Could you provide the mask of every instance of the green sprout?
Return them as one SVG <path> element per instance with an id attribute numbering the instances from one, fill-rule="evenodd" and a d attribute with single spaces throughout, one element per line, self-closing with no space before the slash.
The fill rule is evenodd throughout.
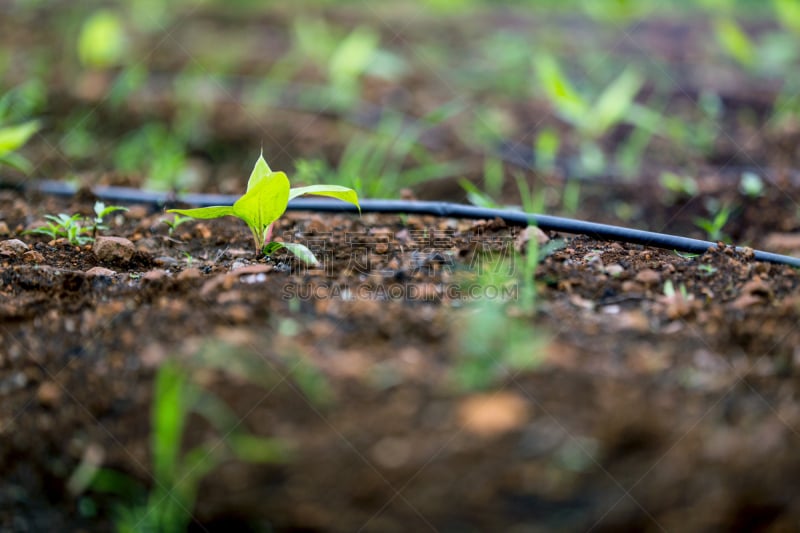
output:
<path id="1" fill-rule="evenodd" d="M 730 206 L 724 205 L 723 204 L 712 218 L 708 218 L 698 217 L 694 219 L 695 225 L 705 231 L 710 241 L 717 241 L 726 240 L 727 238 L 722 230 L 727 223 L 733 210 Z"/>
<path id="2" fill-rule="evenodd" d="M 184 223 L 194 218 L 187 216 L 184 217 L 176 214 L 172 220 L 166 218 L 160 220 L 169 227 L 168 234 L 171 237 L 177 228 Z"/>
<path id="3" fill-rule="evenodd" d="M 71 216 L 62 213 L 58 215 L 45 215 L 44 218 L 50 222 L 39 227 L 23 232 L 25 234 L 42 234 L 48 236 L 53 240 L 61 238 L 66 238 L 73 245 L 78 246 L 86 244 L 93 240 L 89 234 L 92 230 L 81 225 L 81 214 L 75 214 Z"/>
<path id="4" fill-rule="evenodd" d="M 559 116 L 573 126 L 581 137 L 580 157 L 584 168 L 592 172 L 601 171 L 605 164 L 605 157 L 598 143 L 599 139 L 621 122 L 633 122 L 632 112 L 635 107 L 635 99 L 645 80 L 631 67 L 625 70 L 592 101 L 580 94 L 572 85 L 568 77 L 564 74 L 555 58 L 542 52 L 533 61 L 537 76 L 545 95 L 554 107 Z"/>
<path id="5" fill-rule="evenodd" d="M 104 230 L 109 228 L 103 223 L 105 217 L 112 213 L 119 211 L 127 211 L 127 208 L 119 206 L 107 206 L 102 202 L 98 201 L 94 205 L 95 218 L 86 217 L 79 214 L 68 215 L 63 213 L 56 215 L 45 215 L 44 217 L 49 223 L 22 233 L 27 234 L 43 234 L 53 239 L 66 238 L 71 245 L 80 246 L 94 241 L 98 230 Z"/>
<path id="6" fill-rule="evenodd" d="M 318 260 L 307 247 L 299 243 L 273 242 L 272 237 L 274 223 L 286 210 L 289 201 L 301 195 L 312 194 L 333 197 L 356 205 L 360 209 L 356 192 L 350 188 L 334 185 L 317 185 L 295 188 L 290 188 L 289 180 L 284 172 L 273 172 L 264 159 L 262 153 L 256 163 L 249 179 L 246 193 L 231 206 L 214 206 L 191 209 L 170 209 L 169 212 L 200 219 L 212 219 L 227 216 L 234 216 L 244 221 L 252 231 L 257 255 L 259 252 L 271 253 L 281 248 L 286 248 L 304 262 L 311 264 L 318 264 Z"/>
<path id="7" fill-rule="evenodd" d="M 28 121 L 20 124 L 5 126 L 0 125 L 0 165 L 5 165 L 13 167 L 25 173 L 29 173 L 32 169 L 30 162 L 20 155 L 14 152 L 20 148 L 39 130 L 39 125 L 37 121 Z"/>
<path id="8" fill-rule="evenodd" d="M 104 218 L 112 213 L 120 211 L 124 212 L 128 211 L 128 208 L 120 206 L 106 206 L 104 202 L 98 201 L 94 204 L 95 217 L 92 222 L 92 239 L 96 238 L 97 231 L 108 229 L 108 227 L 104 223 Z"/>
<path id="9" fill-rule="evenodd" d="M 250 463 L 273 463 L 285 460 L 287 453 L 285 446 L 277 440 L 254 435 L 239 428 L 240 421 L 225 403 L 192 383 L 186 373 L 173 362 L 162 366 L 156 375 L 151 413 L 151 446 L 154 485 L 149 493 L 135 480 L 122 472 L 89 464 L 81 464 L 72 475 L 69 485 L 74 494 L 90 489 L 96 492 L 114 494 L 125 499 L 116 509 L 116 531 L 128 532 L 141 531 L 186 531 L 191 522 L 200 483 L 213 469 L 232 457 Z M 209 422 L 222 437 L 202 443 L 184 452 L 182 444 L 191 412 L 199 414 Z"/>

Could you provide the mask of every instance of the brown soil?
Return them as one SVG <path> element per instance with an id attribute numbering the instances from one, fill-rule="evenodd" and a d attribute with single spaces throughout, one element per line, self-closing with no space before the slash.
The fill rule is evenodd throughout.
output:
<path id="1" fill-rule="evenodd" d="M 112 531 L 116 498 L 88 489 L 70 490 L 70 480 L 79 465 L 89 463 L 124 472 L 152 488 L 151 415 L 154 376 L 165 362 L 174 361 L 200 386 L 225 402 L 251 434 L 278 439 L 287 452 L 281 461 L 258 465 L 230 458 L 202 481 L 191 528 L 198 531 L 441 531 L 796 530 L 800 521 L 800 380 L 800 277 L 795 269 L 754 261 L 750 253 L 723 246 L 696 257 L 640 246 L 555 234 L 534 276 L 523 281 L 519 256 L 509 277 L 493 262 L 521 245 L 520 230 L 496 221 L 470 221 L 409 216 L 287 214 L 279 221 L 276 236 L 309 243 L 323 263 L 310 269 L 285 252 L 256 259 L 247 227 L 235 219 L 187 222 L 170 235 L 160 208 L 134 204 L 102 234 L 130 239 L 136 250 L 129 260 L 99 260 L 94 249 L 23 232 L 54 212 L 91 214 L 94 198 L 86 191 L 70 200 L 4 190 L 0 195 L 1 240 L 22 239 L 28 250 L 0 246 L 0 529 L 12 531 Z M 704 22 L 652 21 L 637 27 L 618 55 L 648 54 L 677 68 L 688 90 L 676 90 L 670 105 L 679 110 L 701 88 L 718 91 L 729 107 L 721 123 L 729 130 L 704 157 L 652 146 L 637 179 L 585 181 L 577 217 L 704 238 L 693 218 L 710 215 L 709 200 L 739 206 L 724 231 L 735 242 L 782 253 L 799 252 L 794 130 L 769 129 L 754 138 L 741 111 L 764 105 L 764 87 L 725 76 L 707 88 L 703 65 L 689 63 L 707 29 Z M 209 110 L 208 128 L 219 133 L 194 155 L 208 178 L 202 190 L 230 192 L 240 186 L 254 140 L 265 131 L 228 91 Z M 50 112 L 56 124 L 73 108 L 92 110 L 109 122 L 109 140 L 151 116 L 171 117 L 175 102 L 140 99 L 117 111 L 102 108 L 103 79 L 70 84 L 54 72 Z M 308 129 L 309 112 L 274 110 L 264 151 L 292 143 L 293 155 L 338 154 L 353 126 L 331 112 Z M 399 87 L 372 80 L 366 98 L 375 106 L 397 97 L 417 117 L 452 98 L 440 78 L 415 73 Z M 143 176 L 118 176 L 100 156 L 67 169 L 45 136 L 30 148 L 43 174 L 60 176 L 77 171 L 85 182 L 137 185 Z M 457 119 L 426 137 L 440 158 L 473 162 L 466 176 L 479 181 L 483 156 L 462 141 Z M 543 111 L 541 103 L 498 100 L 496 105 L 513 116 L 508 138 L 527 145 Z M 672 197 L 655 183 L 661 169 L 693 168 L 700 190 L 694 197 Z M 16 46 L 35 48 L 48 32 L 22 32 L 28 24 L 56 25 L 45 15 L 11 24 L 0 19 L 0 34 L 17 35 Z M 454 48 L 469 42 L 471 28 L 420 20 L 417 33 L 434 33 Z M 766 188 L 759 198 L 745 197 L 737 188 L 742 164 L 762 168 Z M 417 185 L 417 196 L 460 201 L 465 196 L 454 179 Z M 182 33 L 216 26 L 221 33 L 246 31 L 200 10 L 187 18 Z M 183 447 L 224 438 L 199 416 L 190 417 Z M 170 74 L 186 61 L 171 40 L 148 66 Z M 249 22 L 285 45 L 285 21 L 278 15 Z M 528 171 L 523 176 L 534 186 L 560 191 L 563 175 Z M 471 22 L 513 28 L 522 22 L 503 13 Z M 290 157 L 276 148 L 272 168 L 290 168 Z M 253 58 L 237 75 L 246 76 L 261 64 Z M 526 282 L 536 285 L 535 303 L 525 297 Z M 558 194 L 548 200 L 549 213 L 561 207 Z M 503 199 L 517 202 L 512 179 Z M 546 123 L 565 129 L 550 113 Z"/>

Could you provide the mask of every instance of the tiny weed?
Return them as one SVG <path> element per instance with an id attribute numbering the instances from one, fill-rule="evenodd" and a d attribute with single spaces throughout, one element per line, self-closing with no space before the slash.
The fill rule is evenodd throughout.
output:
<path id="1" fill-rule="evenodd" d="M 182 216 L 176 213 L 172 220 L 165 218 L 160 220 L 169 227 L 168 234 L 171 238 L 179 226 L 188 221 L 194 219 L 190 216 Z"/>
<path id="2" fill-rule="evenodd" d="M 555 58 L 543 52 L 534 58 L 534 67 L 540 84 L 545 95 L 561 118 L 573 126 L 581 137 L 580 159 L 585 170 L 595 173 L 602 171 L 605 164 L 605 157 L 598 143 L 599 139 L 615 126 L 624 121 L 631 122 L 631 112 L 635 103 L 635 98 L 643 84 L 644 79 L 631 68 L 625 70 L 601 92 L 593 102 L 589 100 L 575 90 L 570 81 L 564 74 Z"/>
<path id="3" fill-rule="evenodd" d="M 34 120 L 27 121 L 12 125 L 5 125 L 6 122 L 14 121 L 14 117 L 12 112 L 15 105 L 13 93 L 6 93 L 0 100 L 0 164 L 12 167 L 25 173 L 29 173 L 34 169 L 28 160 L 16 152 L 38 131 L 40 127 L 38 122 Z"/>
<path id="4" fill-rule="evenodd" d="M 97 231 L 109 229 L 104 223 L 104 219 L 109 215 L 116 212 L 127 212 L 128 208 L 120 206 L 107 206 L 102 202 L 98 201 L 94 205 L 95 216 L 92 222 L 92 239 L 96 238 Z"/>
<path id="5" fill-rule="evenodd" d="M 81 214 L 75 214 L 71 216 L 63 213 L 57 215 L 45 215 L 44 218 L 49 222 L 42 226 L 25 231 L 24 234 L 40 234 L 48 236 L 53 240 L 61 238 L 66 238 L 73 245 L 83 245 L 92 241 L 91 233 L 91 229 L 86 227 L 81 226 Z"/>
<path id="6" fill-rule="evenodd" d="M 99 230 L 109 229 L 104 223 L 104 218 L 110 214 L 119 211 L 127 211 L 127 208 L 119 206 L 107 206 L 102 202 L 97 201 L 94 206 L 95 217 L 91 218 L 78 214 L 68 215 L 63 213 L 56 215 L 45 215 L 44 218 L 49 222 L 42 226 L 23 232 L 25 234 L 40 234 L 48 236 L 53 240 L 65 237 L 72 245 L 80 246 L 94 241 Z"/>
<path id="7" fill-rule="evenodd" d="M 282 172 L 273 172 L 261 154 L 258 159 L 249 179 L 246 193 L 231 206 L 215 206 L 192 209 L 172 209 L 167 212 L 202 219 L 212 219 L 227 216 L 234 216 L 244 221 L 252 231 L 257 255 L 259 252 L 271 253 L 281 248 L 286 248 L 304 262 L 310 264 L 317 264 L 318 260 L 308 248 L 302 244 L 272 241 L 273 224 L 285 211 L 290 200 L 302 195 L 311 194 L 333 197 L 356 205 L 360 209 L 356 192 L 352 189 L 336 185 L 314 185 L 305 187 L 291 188 L 286 174 Z"/>
<path id="8" fill-rule="evenodd" d="M 712 218 L 708 218 L 698 217 L 694 219 L 695 225 L 706 232 L 708 239 L 715 242 L 729 239 L 722 231 L 734 209 L 727 205 L 722 205 Z"/>
<path id="9" fill-rule="evenodd" d="M 119 496 L 126 500 L 116 508 L 116 525 L 118 531 L 186 531 L 192 520 L 192 513 L 200 483 L 213 469 L 232 456 L 249 463 L 272 463 L 282 461 L 285 455 L 284 446 L 277 440 L 255 436 L 239 429 L 239 420 L 226 404 L 193 384 L 185 373 L 174 364 L 166 364 L 159 369 L 155 380 L 154 395 L 151 412 L 151 444 L 153 479 L 154 485 L 149 494 L 133 479 L 122 473 L 110 469 L 80 465 L 70 480 L 73 491 L 80 492 L 86 488 Z M 194 411 L 206 419 L 223 438 L 203 443 L 181 454 L 183 437 L 189 416 Z"/>

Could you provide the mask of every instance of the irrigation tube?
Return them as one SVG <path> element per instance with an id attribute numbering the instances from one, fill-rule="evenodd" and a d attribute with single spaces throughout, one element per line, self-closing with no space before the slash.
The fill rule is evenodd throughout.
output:
<path id="1" fill-rule="evenodd" d="M 445 202 L 366 199 L 360 201 L 361 213 L 405 214 L 430 215 L 441 217 L 472 219 L 501 219 L 511 226 L 537 225 L 541 230 L 584 235 L 601 240 L 610 240 L 650 246 L 683 252 L 702 254 L 710 248 L 716 248 L 717 244 L 709 241 L 554 216 L 527 213 L 520 211 L 486 208 Z M 100 200 L 124 203 L 139 203 L 159 205 L 181 202 L 197 206 L 232 205 L 239 196 L 212 194 L 184 194 L 179 196 L 131 188 L 104 186 L 93 187 L 92 191 Z M 358 213 L 357 207 L 348 203 L 321 199 L 303 198 L 292 200 L 288 207 L 289 211 L 344 212 Z M 63 196 L 73 196 L 77 190 L 69 184 L 53 181 L 42 181 L 31 188 L 42 193 Z M 800 268 L 800 258 L 762 251 L 754 250 L 754 256 L 756 260 Z"/>

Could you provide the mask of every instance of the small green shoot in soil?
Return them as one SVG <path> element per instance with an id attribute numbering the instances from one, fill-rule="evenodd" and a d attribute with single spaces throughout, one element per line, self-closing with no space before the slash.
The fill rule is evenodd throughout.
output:
<path id="1" fill-rule="evenodd" d="M 115 494 L 126 500 L 116 508 L 116 530 L 123 532 L 152 531 L 157 532 L 186 531 L 192 520 L 192 514 L 200 482 L 221 463 L 232 456 L 249 463 L 271 463 L 283 461 L 286 453 L 283 445 L 276 440 L 253 435 L 239 429 L 240 420 L 225 403 L 193 384 L 183 370 L 173 363 L 167 363 L 160 368 L 155 380 L 154 397 L 151 412 L 151 439 L 153 487 L 149 494 L 133 479 L 117 471 L 90 465 L 80 465 L 70 480 L 74 492 L 81 492 L 87 488 L 100 492 Z M 183 437 L 191 411 L 203 416 L 224 439 L 204 442 L 181 454 Z"/>
<path id="2" fill-rule="evenodd" d="M 605 168 L 605 157 L 599 143 L 600 138 L 615 126 L 624 121 L 630 122 L 630 114 L 635 102 L 635 98 L 643 84 L 644 79 L 631 68 L 625 70 L 592 101 L 580 94 L 573 86 L 554 57 L 545 53 L 541 53 L 534 58 L 534 67 L 544 94 L 551 103 L 560 117 L 572 125 L 577 131 L 581 138 L 580 159 L 584 169 L 592 173 L 598 173 Z"/>
<path id="3" fill-rule="evenodd" d="M 281 248 L 286 248 L 304 262 L 310 264 L 317 264 L 318 260 L 308 248 L 302 244 L 272 241 L 273 224 L 285 211 L 291 199 L 307 194 L 327 196 L 354 204 L 360 209 L 356 192 L 352 189 L 336 185 L 314 185 L 305 187 L 291 188 L 285 172 L 273 172 L 260 154 L 249 179 L 246 193 L 231 206 L 215 206 L 191 209 L 171 209 L 167 212 L 202 219 L 212 219 L 227 216 L 234 216 L 246 222 L 252 233 L 257 253 L 271 253 Z"/>
<path id="4" fill-rule="evenodd" d="M 698 194 L 699 190 L 697 183 L 692 177 L 684 175 L 680 175 L 670 171 L 663 171 L 659 177 L 659 183 L 668 193 L 665 200 L 666 204 L 671 205 L 680 199 L 687 199 Z"/>
<path id="5" fill-rule="evenodd" d="M 189 216 L 182 216 L 176 213 L 172 220 L 165 218 L 160 220 L 169 227 L 168 236 L 172 237 L 175 231 L 179 226 L 188 221 L 194 219 Z"/>
<path id="6" fill-rule="evenodd" d="M 103 230 L 110 229 L 104 223 L 104 219 L 109 215 L 116 212 L 124 212 L 128 211 L 128 208 L 120 206 L 106 206 L 102 201 L 97 201 L 94 205 L 95 216 L 92 222 L 92 239 L 96 238 L 97 232 L 99 230 Z"/>
<path id="7" fill-rule="evenodd" d="M 727 236 L 722 231 L 734 209 L 727 205 L 722 205 L 712 218 L 708 218 L 698 217 L 694 219 L 695 225 L 705 231 L 709 240 L 716 242 L 727 240 Z"/>
<path id="8" fill-rule="evenodd" d="M 63 213 L 56 215 L 45 215 L 44 217 L 49 223 L 22 233 L 27 234 L 43 234 L 53 239 L 66 238 L 73 246 L 80 246 L 94 241 L 98 230 L 104 230 L 109 228 L 104 224 L 104 218 L 110 214 L 119 211 L 127 211 L 127 208 L 119 206 L 107 206 L 102 202 L 97 201 L 94 205 L 95 216 L 92 218 L 83 216 L 79 214 L 68 215 Z"/>
<path id="9" fill-rule="evenodd" d="M 39 129 L 39 123 L 35 120 L 29 121 L 14 125 L 3 125 L 2 115 L 0 115 L 0 165 L 6 165 L 17 169 L 25 173 L 29 173 L 32 169 L 31 163 L 22 156 L 16 153 Z M 0 102 L 0 112 L 5 106 L 6 98 L 4 97 Z"/>

